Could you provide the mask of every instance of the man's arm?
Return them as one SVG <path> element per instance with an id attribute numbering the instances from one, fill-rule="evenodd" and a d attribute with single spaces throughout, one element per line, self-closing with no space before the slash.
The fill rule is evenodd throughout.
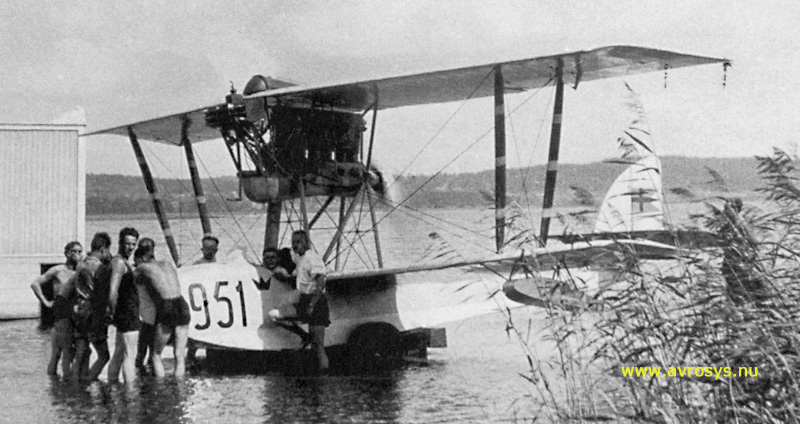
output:
<path id="1" fill-rule="evenodd" d="M 288 273 L 286 269 L 280 266 L 276 266 L 273 270 L 269 271 L 271 272 L 271 276 L 282 282 L 289 283 L 292 276 Z"/>
<path id="2" fill-rule="evenodd" d="M 128 269 L 123 258 L 118 257 L 112 258 L 111 265 L 112 271 L 110 279 L 109 304 L 111 310 L 111 314 L 113 315 L 118 301 L 119 289 L 122 277 Z"/>
<path id="3" fill-rule="evenodd" d="M 326 278 L 324 274 L 315 274 L 314 278 L 316 282 L 316 286 L 312 295 L 313 296 L 309 304 L 309 315 L 313 312 L 315 305 L 324 294 L 326 286 Z"/>
<path id="4" fill-rule="evenodd" d="M 54 278 L 57 271 L 58 271 L 57 267 L 52 267 L 43 274 L 35 278 L 33 282 L 31 283 L 31 287 L 34 293 L 39 300 L 43 304 L 48 308 L 52 308 L 53 304 L 53 301 L 47 300 L 43 292 L 42 288 L 42 284 L 47 282 Z"/>

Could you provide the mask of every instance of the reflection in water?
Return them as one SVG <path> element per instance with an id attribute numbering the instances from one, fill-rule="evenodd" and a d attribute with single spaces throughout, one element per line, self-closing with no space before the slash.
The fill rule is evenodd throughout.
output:
<path id="1" fill-rule="evenodd" d="M 392 423 L 399 422 L 401 406 L 397 383 L 402 374 L 402 370 L 386 376 L 354 377 L 331 376 L 313 377 L 293 377 L 280 375 L 213 377 L 190 378 L 183 382 L 168 378 L 162 381 L 149 378 L 140 379 L 129 388 L 124 385 L 95 382 L 89 385 L 53 378 L 51 382 L 49 394 L 55 421 L 60 423 L 109 422 L 129 423 L 230 422 L 314 423 L 321 422 L 371 422 Z"/>
<path id="2" fill-rule="evenodd" d="M 127 387 L 121 384 L 108 384 L 101 382 L 95 382 L 89 385 L 57 379 L 51 381 L 50 393 L 55 411 L 55 422 L 107 422 L 140 423 L 170 423 L 187 421 L 187 383 L 169 379 L 161 381 L 144 378 Z"/>
<path id="3" fill-rule="evenodd" d="M 123 384 L 96 382 L 89 385 L 49 378 L 45 372 L 49 355 L 49 335 L 35 331 L 36 321 L 21 321 L 0 323 L 0 403 L 0 422 L 64 423 L 105 422 L 130 423 L 174 422 L 197 423 L 304 423 L 327 422 L 367 423 L 487 422 L 532 421 L 531 408 L 524 398 L 533 388 L 516 374 L 525 368 L 524 359 L 503 332 L 505 321 L 499 316 L 493 319 L 472 321 L 448 328 L 448 349 L 432 350 L 430 365 L 414 365 L 380 376 L 338 376 L 306 377 L 276 374 L 215 374 L 194 371 L 186 380 L 142 378 L 129 389 Z"/>
<path id="4" fill-rule="evenodd" d="M 376 377 L 341 377 L 291 378 L 277 376 L 266 378 L 265 396 L 263 400 L 265 407 L 264 417 L 270 422 L 373 422 L 392 423 L 397 422 L 400 410 L 399 395 L 397 391 L 396 376 Z"/>
<path id="5" fill-rule="evenodd" d="M 142 378 L 129 387 L 122 384 L 93 383 L 89 385 L 53 378 L 50 387 L 50 402 L 54 414 L 53 421 L 61 423 L 108 422 L 132 423 L 231 422 L 315 423 L 320 422 L 370 422 L 393 423 L 398 422 L 401 406 L 397 383 L 402 374 L 402 370 L 386 376 L 348 377 L 339 376 L 297 377 L 278 375 L 213 376 L 193 377 L 181 382 L 170 378 L 159 381 L 152 378 Z"/>

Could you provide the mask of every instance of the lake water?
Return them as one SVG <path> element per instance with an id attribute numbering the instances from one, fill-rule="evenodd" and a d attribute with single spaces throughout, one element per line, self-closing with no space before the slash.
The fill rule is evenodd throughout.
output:
<path id="1" fill-rule="evenodd" d="M 427 364 L 410 364 L 387 375 L 375 376 L 335 376 L 307 377 L 262 373 L 223 375 L 194 371 L 183 381 L 168 378 L 160 382 L 145 378 L 132 388 L 106 383 L 105 378 L 88 386 L 49 378 L 45 372 L 50 350 L 49 334 L 38 332 L 35 320 L 0 322 L 0 364 L 2 387 L 0 422 L 67 423 L 100 422 L 259 422 L 292 423 L 314 422 L 349 423 L 530 422 L 536 419 L 541 391 L 519 374 L 528 374 L 528 363 L 519 338 L 506 335 L 507 311 L 498 312 L 447 326 L 448 348 L 430 350 Z M 491 215 L 489 211 L 426 211 L 425 223 L 404 214 L 381 223 L 381 243 L 385 251 L 384 261 L 390 266 L 419 262 L 430 243 L 428 234 L 435 230 L 462 256 L 491 251 Z M 263 216 L 248 216 L 236 219 L 215 219 L 212 224 L 221 241 L 221 257 L 237 245 L 247 252 L 259 251 L 263 240 Z M 522 325 L 527 343 L 544 363 L 556 355 L 551 343 L 542 341 L 540 333 L 546 321 L 539 308 L 523 308 L 513 311 L 514 322 Z M 132 225 L 144 236 L 154 237 L 159 245 L 157 253 L 165 258 L 168 254 L 156 220 L 106 220 L 87 222 L 87 238 L 97 231 L 108 231 L 115 240 L 120 227 Z M 184 263 L 198 258 L 201 234 L 199 219 L 171 220 Z M 439 219 L 457 222 L 459 227 L 444 226 Z M 554 371 L 550 383 L 558 386 L 558 378 Z M 241 238 L 242 231 L 247 232 L 250 242 Z M 475 234 L 464 229 L 484 228 Z M 375 259 L 360 257 L 362 264 Z"/>

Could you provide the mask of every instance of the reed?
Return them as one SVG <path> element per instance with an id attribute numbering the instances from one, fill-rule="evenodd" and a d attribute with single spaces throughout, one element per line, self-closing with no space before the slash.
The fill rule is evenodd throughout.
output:
<path id="1" fill-rule="evenodd" d="M 800 198 L 798 157 L 776 148 L 771 156 L 757 158 L 763 186 L 757 190 L 764 197 L 763 208 L 745 207 L 742 216 L 759 240 L 747 257 L 747 271 L 722 274 L 722 262 L 731 249 L 713 248 L 703 251 L 686 251 L 685 257 L 669 266 L 641 262 L 633 251 L 626 251 L 616 267 L 607 271 L 612 282 L 585 302 L 586 306 L 568 311 L 554 307 L 546 309 L 546 325 L 540 338 L 531 339 L 531 323 L 516 323 L 510 312 L 506 331 L 519 337 L 531 368 L 519 374 L 533 385 L 539 413 L 551 421 L 572 422 L 618 421 L 674 423 L 755 423 L 800 422 L 800 283 Z M 741 366 L 758 373 L 755 377 L 710 376 L 674 377 L 624 377 L 621 372 L 623 366 L 656 366 L 666 374 L 670 367 L 730 367 L 735 374 Z M 710 199 L 703 220 L 706 229 L 725 232 L 725 214 L 717 199 Z M 544 353 L 534 345 L 546 343 L 555 350 Z M 531 238 L 529 231 L 511 239 L 517 241 Z M 561 276 L 569 280 L 571 274 L 562 271 Z M 749 281 L 738 282 L 734 279 L 745 278 Z"/>

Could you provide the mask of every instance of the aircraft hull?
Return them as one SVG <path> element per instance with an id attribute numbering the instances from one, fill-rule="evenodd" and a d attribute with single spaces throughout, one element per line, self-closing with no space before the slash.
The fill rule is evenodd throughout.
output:
<path id="1" fill-rule="evenodd" d="M 326 332 L 326 346 L 344 345 L 352 331 L 361 324 L 372 322 L 386 322 L 401 331 L 433 327 L 519 305 L 509 304 L 501 290 L 503 280 L 496 276 L 487 276 L 469 281 L 448 281 L 436 280 L 438 272 L 427 272 L 415 275 L 414 282 L 404 280 L 403 275 L 353 280 L 338 280 L 329 284 L 328 295 L 332 322 Z M 275 280 L 269 281 L 269 271 L 240 259 L 232 262 L 183 266 L 179 270 L 182 293 L 190 306 L 191 316 L 189 335 L 191 340 L 211 348 L 257 351 L 279 351 L 303 347 L 300 337 L 272 322 L 267 315 L 268 311 L 297 300 L 297 293 L 287 284 Z"/>

